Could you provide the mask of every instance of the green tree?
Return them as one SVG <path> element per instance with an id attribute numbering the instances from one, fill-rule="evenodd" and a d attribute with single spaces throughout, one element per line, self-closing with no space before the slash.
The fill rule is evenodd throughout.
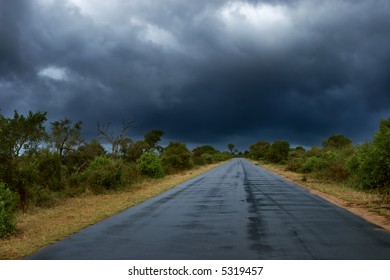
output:
<path id="1" fill-rule="evenodd" d="M 72 125 L 72 121 L 68 119 L 57 121 L 51 123 L 51 130 L 50 141 L 53 148 L 57 151 L 61 158 L 63 158 L 65 154 L 75 150 L 80 145 L 82 141 L 81 136 L 81 123 L 80 121 Z"/>
<path id="2" fill-rule="evenodd" d="M 229 150 L 232 155 L 234 154 L 234 151 L 235 145 L 231 143 L 230 142 L 227 146 Z"/>
<path id="3" fill-rule="evenodd" d="M 144 141 L 142 140 L 134 142 L 129 148 L 128 148 L 126 156 L 126 159 L 131 162 L 135 162 L 142 156 L 144 152 L 148 151 L 150 149 L 150 145 Z"/>
<path id="4" fill-rule="evenodd" d="M 80 145 L 76 151 L 73 151 L 69 153 L 68 158 L 68 165 L 70 165 L 75 173 L 78 173 L 83 170 L 88 166 L 88 163 L 98 156 L 102 156 L 106 155 L 106 152 L 104 148 L 101 144 L 97 139 L 93 139 L 89 142 L 84 142 Z"/>
<path id="5" fill-rule="evenodd" d="M 266 155 L 266 159 L 271 162 L 278 163 L 280 163 L 288 159 L 289 149 L 290 151 L 290 146 L 288 142 L 286 141 L 275 141 L 270 147 Z"/>
<path id="6" fill-rule="evenodd" d="M 249 153 L 251 157 L 252 158 L 256 160 L 264 158 L 268 151 L 270 147 L 271 146 L 269 142 L 264 141 L 260 141 L 256 143 L 251 145 L 249 148 Z"/>
<path id="7" fill-rule="evenodd" d="M 211 163 L 214 161 L 215 155 L 219 153 L 215 148 L 209 145 L 207 145 L 203 146 L 197 147 L 192 150 L 192 158 L 194 163 L 199 165 Z"/>
<path id="8" fill-rule="evenodd" d="M 162 155 L 162 161 L 165 168 L 168 173 L 171 173 L 177 171 L 188 169 L 192 166 L 191 158 L 191 154 L 187 148 L 185 144 L 178 142 L 171 142 L 164 150 L 163 154 Z"/>
<path id="9" fill-rule="evenodd" d="M 12 158 L 20 156 L 23 152 L 27 153 L 37 148 L 47 136 L 44 125 L 46 118 L 46 113 L 39 112 L 35 113 L 29 112 L 27 116 L 21 115 L 16 111 L 14 111 L 14 115 L 12 119 L 0 115 L 0 155 Z"/>
<path id="10" fill-rule="evenodd" d="M 153 130 L 149 132 L 144 136 L 144 141 L 148 146 L 148 151 L 150 151 L 161 150 L 158 144 L 161 140 L 161 138 L 164 134 L 164 131 L 160 130 Z"/>
<path id="11" fill-rule="evenodd" d="M 46 118 L 46 113 L 39 112 L 35 113 L 29 112 L 28 116 L 20 115 L 15 110 L 13 118 L 6 118 L 1 115 L 0 120 L 0 180 L 6 183 L 9 188 L 19 194 L 21 206 L 25 211 L 27 206 L 27 202 L 31 193 L 30 189 L 34 183 L 32 180 L 36 171 L 33 167 L 34 165 L 23 158 L 37 150 L 47 136 L 44 125 Z"/>
<path id="12" fill-rule="evenodd" d="M 377 188 L 382 189 L 386 189 L 390 188 L 390 118 L 387 120 L 381 120 L 379 130 L 376 134 L 372 143 L 368 143 L 360 146 L 357 152 L 349 162 L 348 166 L 351 173 L 355 175 L 361 187 L 371 189 Z"/>
<path id="13" fill-rule="evenodd" d="M 340 135 L 333 135 L 328 138 L 328 139 L 323 141 L 323 143 L 322 143 L 324 148 L 329 148 L 340 149 L 344 147 L 352 145 L 352 141 L 344 136 L 345 135 L 338 134 Z"/>

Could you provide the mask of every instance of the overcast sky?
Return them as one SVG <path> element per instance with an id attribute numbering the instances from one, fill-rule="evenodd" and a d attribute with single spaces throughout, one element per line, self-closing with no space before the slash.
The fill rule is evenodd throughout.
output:
<path id="1" fill-rule="evenodd" d="M 191 146 L 211 144 L 223 150 L 230 141 L 243 150 L 258 140 L 287 140 L 293 145 L 317 146 L 332 134 L 341 133 L 352 139 L 355 144 L 371 139 L 378 126 L 379 120 L 390 118 L 390 0 L 271 0 L 265 1 L 185 0 L 0 0 L 0 113 L 10 117 L 15 109 L 22 113 L 39 110 L 48 112 L 48 122 L 65 118 L 82 121 L 85 138 L 94 135 L 97 121 L 120 125 L 122 120 L 135 121 L 135 127 L 129 131 L 129 136 L 136 140 L 152 128 L 166 131 L 165 139 L 183 141 Z"/>

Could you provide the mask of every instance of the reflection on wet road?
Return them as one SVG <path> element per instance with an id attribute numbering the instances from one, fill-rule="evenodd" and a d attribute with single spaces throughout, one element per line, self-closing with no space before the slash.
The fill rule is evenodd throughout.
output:
<path id="1" fill-rule="evenodd" d="M 43 249 L 30 256 L 29 259 L 202 259 L 390 259 L 390 233 L 383 230 L 287 181 L 243 159 L 235 159 L 169 191 L 86 229 L 66 239 Z"/>

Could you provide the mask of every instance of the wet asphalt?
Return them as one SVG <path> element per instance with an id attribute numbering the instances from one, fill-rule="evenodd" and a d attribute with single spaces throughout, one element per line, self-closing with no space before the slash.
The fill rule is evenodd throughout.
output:
<path id="1" fill-rule="evenodd" d="M 347 211 L 328 202 L 302 188 L 243 159 L 235 159 L 227 163 L 176 187 L 162 194 L 103 221 L 65 239 L 38 251 L 26 259 L 70 259 L 74 260 L 89 259 L 113 260 L 124 259 L 190 260 L 225 259 L 269 259 L 286 260 L 327 259 L 331 260 L 350 259 L 385 259 L 390 260 L 390 232 L 380 228 Z"/>

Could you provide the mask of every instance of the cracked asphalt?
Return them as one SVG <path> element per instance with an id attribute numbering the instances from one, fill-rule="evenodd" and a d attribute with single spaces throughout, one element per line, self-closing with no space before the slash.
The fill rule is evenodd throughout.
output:
<path id="1" fill-rule="evenodd" d="M 340 260 L 345 259 L 383 259 L 390 260 L 390 233 L 341 208 L 330 203 L 300 187 L 243 159 L 235 159 L 229 162 L 190 180 L 160 195 L 83 230 L 65 239 L 36 252 L 26 259 L 70 259 L 74 260 L 89 259 L 113 260 L 126 259 L 189 260 L 226 259 L 253 260 L 257 259 L 282 260 L 295 259 L 299 260 L 314 259 Z"/>

